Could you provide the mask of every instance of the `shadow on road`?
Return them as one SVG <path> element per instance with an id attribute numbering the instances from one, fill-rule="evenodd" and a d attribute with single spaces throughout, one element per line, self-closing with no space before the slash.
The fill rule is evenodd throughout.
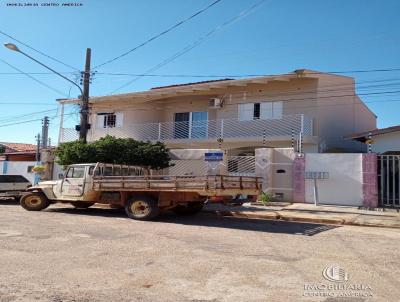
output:
<path id="1" fill-rule="evenodd" d="M 20 205 L 19 200 L 15 199 L 11 199 L 7 198 L 8 199 L 2 199 L 1 197 L 0 201 L 0 205 L 4 205 L 8 206 L 9 205 L 14 206 L 18 206 Z"/>
<path id="2" fill-rule="evenodd" d="M 223 228 L 271 233 L 279 233 L 295 235 L 311 236 L 340 227 L 341 226 L 326 225 L 310 223 L 266 220 L 232 217 L 224 217 L 209 213 L 203 213 L 193 216 L 179 216 L 173 213 L 168 212 L 160 215 L 158 219 L 147 223 L 155 223 L 178 224 L 193 226 L 197 226 L 217 228 Z M 91 208 L 83 210 L 71 208 L 50 208 L 45 211 L 69 214 L 91 216 L 100 216 L 106 218 L 121 218 L 130 220 L 122 209 L 111 209 Z"/>

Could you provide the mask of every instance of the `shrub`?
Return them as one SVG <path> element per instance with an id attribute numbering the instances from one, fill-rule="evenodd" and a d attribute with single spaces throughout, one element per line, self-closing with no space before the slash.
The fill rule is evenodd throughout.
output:
<path id="1" fill-rule="evenodd" d="M 107 136 L 91 143 L 85 143 L 82 141 L 78 141 L 63 143 L 56 149 L 55 154 L 57 157 L 57 163 L 64 166 L 67 165 L 81 163 L 91 163 L 98 162 L 118 164 L 135 165 L 144 166 L 153 169 L 162 169 L 170 166 L 170 159 L 167 148 L 163 143 L 159 142 L 154 143 L 150 142 L 137 141 L 131 138 L 125 139 L 107 135 Z"/>

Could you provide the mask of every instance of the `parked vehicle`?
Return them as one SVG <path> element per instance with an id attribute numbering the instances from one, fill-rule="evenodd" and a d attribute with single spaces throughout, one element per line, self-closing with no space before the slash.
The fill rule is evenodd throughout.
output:
<path id="1" fill-rule="evenodd" d="M 31 186 L 31 183 L 26 178 L 21 175 L 0 175 L 0 197 L 10 198 L 14 198 L 16 199 L 20 197 L 23 192 Z"/>
<path id="2" fill-rule="evenodd" d="M 124 207 L 127 215 L 132 219 L 143 220 L 149 220 L 155 218 L 161 211 L 172 210 L 180 214 L 194 214 L 200 211 L 207 200 L 211 201 L 220 202 L 231 200 L 233 196 L 245 195 L 253 201 L 261 193 L 261 179 L 256 177 L 218 175 L 214 176 L 179 176 L 157 175 L 152 174 L 142 167 L 98 163 L 96 164 L 76 164 L 68 167 L 63 179 L 55 181 L 46 181 L 28 189 L 21 199 L 21 206 L 27 210 L 38 211 L 46 208 L 52 203 L 69 203 L 78 208 L 87 208 L 96 203 L 108 204 L 114 207 Z"/>

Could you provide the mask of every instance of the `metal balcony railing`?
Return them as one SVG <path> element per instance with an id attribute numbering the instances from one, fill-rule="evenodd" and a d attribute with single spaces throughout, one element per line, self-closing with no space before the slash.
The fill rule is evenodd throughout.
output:
<path id="1" fill-rule="evenodd" d="M 92 128 L 88 135 L 88 140 L 92 141 L 108 135 L 125 138 L 129 137 L 138 140 L 161 141 L 165 142 L 176 141 L 199 140 L 234 139 L 270 138 L 281 136 L 291 136 L 293 132 L 296 136 L 300 133 L 306 136 L 313 136 L 313 128 L 312 119 L 302 114 L 295 115 L 285 115 L 280 118 L 270 119 L 263 119 L 243 121 L 236 119 L 226 119 L 183 122 L 171 122 L 149 123 L 138 124 L 132 123 L 125 123 L 123 128 Z M 61 134 L 61 142 L 78 139 L 78 135 L 74 129 L 62 129 Z"/>

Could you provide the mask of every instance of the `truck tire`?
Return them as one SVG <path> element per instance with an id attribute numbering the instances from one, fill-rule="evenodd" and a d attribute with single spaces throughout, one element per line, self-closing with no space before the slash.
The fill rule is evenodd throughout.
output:
<path id="1" fill-rule="evenodd" d="M 50 205 L 50 203 L 46 196 L 42 193 L 38 192 L 31 192 L 33 193 L 28 193 L 23 195 L 20 200 L 20 204 L 25 210 L 32 211 L 40 211 L 46 208 Z"/>
<path id="2" fill-rule="evenodd" d="M 71 204 L 74 208 L 79 209 L 86 209 L 92 206 L 93 204 L 94 206 L 94 203 L 88 202 L 77 201 L 75 202 L 71 202 Z"/>
<path id="3" fill-rule="evenodd" d="M 125 211 L 128 217 L 132 219 L 139 220 L 150 220 L 158 216 L 159 212 L 158 202 L 149 196 L 142 195 L 140 196 L 135 196 L 128 200 L 125 206 Z"/>
<path id="4" fill-rule="evenodd" d="M 176 214 L 183 215 L 194 215 L 200 212 L 202 209 L 204 205 L 204 203 L 202 202 L 192 202 L 185 205 L 179 205 L 172 209 Z"/>

